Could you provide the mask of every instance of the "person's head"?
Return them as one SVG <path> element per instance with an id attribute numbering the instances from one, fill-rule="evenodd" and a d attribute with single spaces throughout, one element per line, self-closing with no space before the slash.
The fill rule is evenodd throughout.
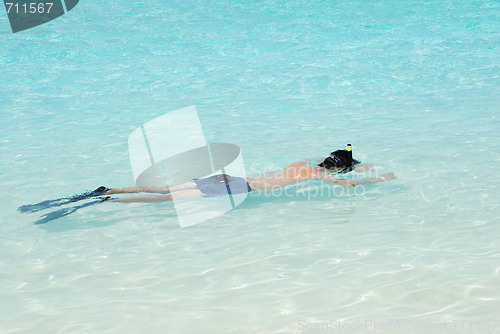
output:
<path id="1" fill-rule="evenodd" d="M 359 164 L 360 162 L 352 158 L 351 152 L 344 150 L 338 150 L 331 153 L 326 159 L 317 166 L 333 171 L 340 173 L 344 173 L 352 171 L 355 165 Z"/>

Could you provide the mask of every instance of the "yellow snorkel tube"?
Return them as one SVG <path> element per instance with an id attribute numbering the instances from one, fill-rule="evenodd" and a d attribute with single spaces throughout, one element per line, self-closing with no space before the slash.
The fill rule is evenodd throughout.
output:
<path id="1" fill-rule="evenodd" d="M 351 144 L 347 144 L 348 160 L 348 162 L 350 170 L 353 170 L 353 165 L 352 150 L 352 146 Z M 350 183 L 350 186 L 354 187 L 355 185 L 356 184 Z"/>
<path id="2" fill-rule="evenodd" d="M 351 144 L 347 144 L 348 160 L 348 164 L 351 168 L 353 165 L 352 150 L 352 146 Z"/>

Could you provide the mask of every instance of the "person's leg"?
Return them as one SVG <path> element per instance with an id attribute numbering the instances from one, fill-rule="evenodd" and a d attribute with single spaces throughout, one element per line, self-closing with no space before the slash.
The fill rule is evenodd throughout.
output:
<path id="1" fill-rule="evenodd" d="M 177 193 L 173 195 L 171 194 L 163 196 L 154 195 L 135 197 L 131 198 L 117 199 L 112 199 L 106 200 L 110 202 L 131 203 L 141 202 L 150 203 L 155 202 L 170 201 L 174 199 L 182 199 L 197 198 L 204 197 L 201 191 L 197 189 L 188 189 L 190 190 L 185 190 Z"/>
<path id="2" fill-rule="evenodd" d="M 160 187 L 136 187 L 122 188 L 110 189 L 100 195 L 104 195 L 121 194 L 126 193 L 139 193 L 143 192 L 150 193 L 156 193 L 165 194 L 180 190 L 195 189 L 197 184 L 193 182 L 187 182 L 182 184 L 170 186 Z"/>

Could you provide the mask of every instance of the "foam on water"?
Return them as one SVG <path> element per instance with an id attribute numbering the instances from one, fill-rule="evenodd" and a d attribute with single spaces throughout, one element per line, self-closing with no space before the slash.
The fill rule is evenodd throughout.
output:
<path id="1" fill-rule="evenodd" d="M 0 51 L 1 182 L 0 333 L 303 333 L 388 331 L 387 325 L 401 326 L 399 332 L 454 333 L 494 333 L 493 322 L 499 313 L 498 169 L 500 160 L 498 108 L 498 3 L 491 1 L 259 1 L 187 1 L 81 3 L 68 14 L 48 24 L 15 35 L 9 32 L 6 16 L 0 17 L 3 45 Z M 240 145 L 249 176 L 305 158 L 315 158 L 352 142 L 356 159 L 376 164 L 379 172 L 395 171 L 397 180 L 364 188 L 362 194 L 347 190 L 332 197 L 304 195 L 319 188 L 301 188 L 299 194 L 279 197 L 251 196 L 240 207 L 217 219 L 180 230 L 171 204 L 132 204 L 106 203 L 83 209 L 47 224 L 33 225 L 39 215 L 19 215 L 18 206 L 106 185 L 112 187 L 133 185 L 127 150 L 127 137 L 141 124 L 174 109 L 196 104 L 208 142 L 227 142 Z"/>

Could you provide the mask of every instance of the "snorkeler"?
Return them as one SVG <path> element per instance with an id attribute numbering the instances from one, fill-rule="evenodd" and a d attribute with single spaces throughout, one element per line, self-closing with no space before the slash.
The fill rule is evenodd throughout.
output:
<path id="1" fill-rule="evenodd" d="M 19 207 L 18 212 L 25 213 L 36 212 L 46 209 L 88 199 L 94 199 L 93 201 L 80 205 L 55 211 L 41 217 L 35 224 L 42 224 L 69 214 L 81 208 L 107 201 L 127 203 L 134 202 L 153 202 L 170 201 L 174 199 L 182 199 L 220 196 L 230 194 L 238 194 L 256 191 L 280 188 L 310 180 L 320 180 L 330 182 L 342 186 L 349 186 L 354 187 L 361 184 L 373 184 L 383 181 L 387 181 L 397 178 L 393 173 L 386 173 L 378 177 L 352 182 L 334 176 L 352 171 L 363 172 L 374 170 L 373 165 L 363 164 L 352 158 L 352 146 L 348 144 L 347 150 L 338 150 L 333 152 L 320 163 L 315 163 L 311 160 L 293 163 L 282 170 L 251 177 L 237 177 L 226 174 L 220 174 L 194 180 L 182 184 L 163 187 L 138 187 L 110 189 L 102 186 L 94 190 L 75 195 L 54 200 L 49 200 L 34 204 L 30 204 Z M 129 198 L 113 198 L 109 195 L 124 194 L 128 193 L 152 193 L 160 195 L 146 195 Z"/>
<path id="2" fill-rule="evenodd" d="M 175 199 L 209 197 L 231 194 L 238 194 L 253 191 L 276 189 L 308 180 L 319 180 L 326 181 L 343 186 L 354 186 L 362 184 L 373 184 L 378 182 L 391 180 L 397 177 L 392 173 L 386 173 L 378 177 L 353 182 L 337 178 L 333 174 L 343 174 L 351 171 L 364 172 L 373 170 L 373 165 L 363 164 L 352 158 L 352 147 L 349 143 L 347 150 L 338 150 L 333 152 L 319 164 L 314 164 L 310 161 L 296 162 L 279 171 L 246 178 L 233 176 L 225 174 L 220 174 L 205 178 L 195 179 L 189 182 L 177 185 L 162 187 L 139 187 L 108 189 L 100 194 L 105 196 L 128 193 L 153 193 L 166 195 L 150 195 L 120 199 L 110 198 L 106 199 L 114 202 L 151 202 L 170 201 L 173 197 L 171 193 L 175 192 Z"/>

